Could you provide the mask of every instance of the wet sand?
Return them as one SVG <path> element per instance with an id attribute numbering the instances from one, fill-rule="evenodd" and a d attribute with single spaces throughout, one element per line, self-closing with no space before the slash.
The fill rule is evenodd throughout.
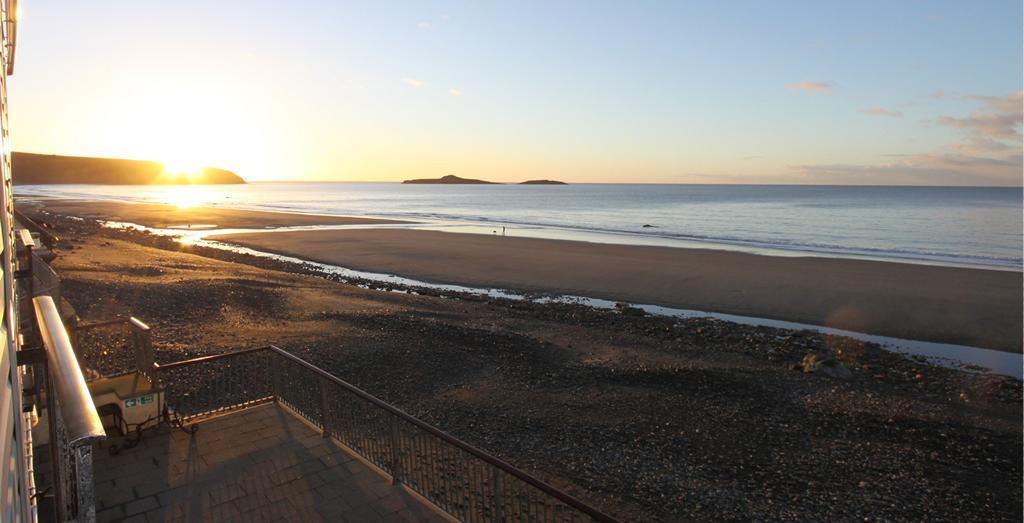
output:
<path id="1" fill-rule="evenodd" d="M 270 228 L 295 226 L 406 223 L 401 221 L 341 216 L 331 216 L 207 207 L 180 207 L 162 204 L 64 199 L 45 199 L 34 206 L 44 206 L 50 211 L 79 217 L 132 223 L 154 228 L 163 228 L 193 225 L 215 225 L 219 228 Z M 31 203 L 19 203 L 19 207 L 33 207 Z"/>
<path id="2" fill-rule="evenodd" d="M 779 257 L 711 250 L 617 245 L 425 231 L 376 229 L 274 232 L 220 236 L 214 238 L 248 247 L 366 271 L 395 274 L 420 280 L 536 292 L 549 292 L 792 321 L 880 335 L 1019 352 L 1022 348 L 1022 274 L 1017 272 L 815 257 Z"/>
<path id="3" fill-rule="evenodd" d="M 903 263 L 811 257 L 777 257 L 716 250 L 598 244 L 594 243 L 394 229 L 355 230 L 293 231 L 221 236 L 216 238 L 261 250 L 367 271 L 393 274 L 433 282 L 512 289 L 527 292 L 571 294 L 613 300 L 784 320 L 894 337 L 974 346 L 1021 353 L 1024 324 L 1021 272 L 931 266 Z M 55 213 L 140 224 L 151 227 L 214 224 L 221 228 L 266 228 L 313 225 L 395 224 L 404 222 L 353 217 L 312 215 L 201 207 L 183 208 L 168 205 L 84 200 L 47 199 L 33 205 Z"/>

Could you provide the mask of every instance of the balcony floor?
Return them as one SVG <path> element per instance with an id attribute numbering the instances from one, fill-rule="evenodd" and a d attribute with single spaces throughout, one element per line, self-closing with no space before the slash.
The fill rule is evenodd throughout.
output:
<path id="1" fill-rule="evenodd" d="M 388 480 L 276 404 L 266 404 L 198 423 L 199 429 L 194 435 L 164 428 L 147 432 L 139 445 L 113 456 L 106 450 L 110 443 L 121 443 L 121 438 L 114 438 L 93 452 L 98 521 L 303 521 L 444 521 L 448 520 Z"/>

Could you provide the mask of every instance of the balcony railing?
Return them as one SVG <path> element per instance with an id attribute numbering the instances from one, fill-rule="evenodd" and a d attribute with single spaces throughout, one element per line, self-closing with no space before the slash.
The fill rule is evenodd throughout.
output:
<path id="1" fill-rule="evenodd" d="M 13 74 L 16 51 L 18 20 L 19 9 L 17 0 L 3 0 L 2 7 L 3 25 L 4 57 L 7 66 L 4 72 L 8 75 Z"/>
<path id="2" fill-rule="evenodd" d="M 99 377 L 111 377 L 130 372 L 137 372 L 153 382 L 155 378 L 152 374 L 154 363 L 154 357 L 152 345 L 152 335 L 150 327 L 135 317 L 121 317 L 108 320 L 88 322 L 74 321 L 69 326 L 69 333 L 73 344 L 80 359 Z"/>
<path id="3" fill-rule="evenodd" d="M 410 489 L 461 521 L 520 521 L 541 522 L 616 521 L 611 517 L 501 460 L 418 419 L 295 356 L 275 347 L 266 347 L 156 366 L 156 374 L 176 415 L 186 421 L 266 402 L 276 401 L 338 441 Z"/>
<path id="4" fill-rule="evenodd" d="M 61 279 L 53 269 L 37 252 L 37 245 L 29 229 L 22 228 L 18 230 L 18 253 L 17 260 L 18 270 L 15 274 L 19 281 L 18 289 L 20 317 L 27 321 L 33 317 L 31 299 L 38 296 L 50 296 L 60 312 L 62 301 Z"/>
<path id="5" fill-rule="evenodd" d="M 53 486 L 54 508 L 58 521 L 95 521 L 95 502 L 93 494 L 92 444 L 107 437 L 98 416 L 71 343 L 53 299 L 49 295 L 33 298 L 38 334 L 46 356 L 36 363 L 33 372 L 37 381 L 41 381 L 42 388 L 37 394 L 46 399 L 38 403 L 45 406 L 45 418 L 49 431 L 48 441 L 52 470 L 51 479 Z"/>
<path id="6" fill-rule="evenodd" d="M 51 296 L 55 304 L 60 306 L 62 297 L 61 288 L 61 281 L 59 277 L 49 264 L 36 254 L 32 254 L 31 259 L 33 296 L 37 296 L 46 295 Z"/>

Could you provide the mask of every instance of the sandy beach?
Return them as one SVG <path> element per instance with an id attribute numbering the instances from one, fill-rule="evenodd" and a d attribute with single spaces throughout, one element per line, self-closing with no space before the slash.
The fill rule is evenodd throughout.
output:
<path id="1" fill-rule="evenodd" d="M 191 225 L 214 225 L 218 228 L 267 228 L 318 225 L 339 225 L 405 223 L 398 221 L 356 217 L 330 216 L 206 207 L 183 207 L 162 204 L 66 199 L 42 199 L 48 209 L 78 217 L 131 223 L 156 228 L 180 227 Z"/>
<path id="2" fill-rule="evenodd" d="M 900 338 L 965 345 L 1021 353 L 1024 309 L 1021 298 L 1022 276 L 1020 272 L 818 257 L 778 257 L 717 250 L 618 245 L 401 229 L 358 229 L 352 230 L 288 231 L 215 236 L 211 238 L 266 251 L 371 272 L 394 274 L 425 281 L 541 293 L 557 293 L 789 321 Z M 212 224 L 220 228 L 268 228 L 309 225 L 394 224 L 403 222 L 355 217 L 327 216 L 202 207 L 182 208 L 169 205 L 104 201 L 52 199 L 25 206 L 44 206 L 50 212 L 86 218 L 128 222 L 153 227 Z"/>
<path id="3" fill-rule="evenodd" d="M 63 294 L 86 322 L 132 314 L 153 326 L 157 361 L 163 363 L 273 343 L 380 397 L 628 521 L 761 520 L 1019 520 L 1021 516 L 1021 381 L 934 367 L 855 340 L 711 320 L 636 316 L 566 304 L 543 304 L 487 298 L 447 298 L 368 289 L 303 272 L 301 266 L 175 242 L 167 237 L 100 227 L 93 222 L 31 212 L 63 239 L 55 265 L 62 279 Z M 83 365 L 107 374 L 122 370 L 134 361 L 102 336 L 77 346 Z M 807 354 L 835 357 L 851 374 L 846 380 L 796 370 Z"/>
<path id="4" fill-rule="evenodd" d="M 245 234 L 214 237 L 231 243 L 365 271 L 389 273 L 429 281 L 537 292 L 552 292 L 631 302 L 785 320 L 881 335 L 1020 352 L 1022 344 L 1022 273 L 872 261 L 810 257 L 775 257 L 724 251 L 617 245 L 411 230 L 329 230 Z"/>

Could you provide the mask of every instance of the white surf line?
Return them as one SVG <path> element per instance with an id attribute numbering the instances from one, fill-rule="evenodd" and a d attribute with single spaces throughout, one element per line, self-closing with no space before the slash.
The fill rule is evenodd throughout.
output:
<path id="1" fill-rule="evenodd" d="M 291 230 L 317 230 L 347 228 L 398 228 L 487 235 L 506 228 L 513 236 L 525 232 L 523 237 L 618 245 L 633 245 L 725 251 L 780 257 L 807 257 L 874 261 L 879 262 L 1017 272 L 1024 270 L 1020 263 L 983 263 L 935 253 L 911 253 L 889 252 L 887 256 L 876 252 L 854 249 L 844 250 L 824 245 L 795 245 L 785 246 L 758 241 L 733 238 L 709 238 L 681 235 L 669 235 L 628 230 L 611 230 L 538 223 L 532 224 L 498 220 L 490 221 L 472 218 L 462 219 L 416 215 L 380 215 L 342 214 L 254 204 L 248 205 L 218 202 L 203 205 L 209 208 L 239 210 L 324 217 L 355 217 L 404 222 L 392 224 L 387 223 L 333 226 L 328 225 L 287 227 L 258 229 L 237 229 L 230 232 L 258 233 Z M 170 205 L 160 200 L 113 195 L 67 194 L 49 194 L 37 191 L 17 195 L 27 201 L 37 198 L 76 200 L 114 201 L 122 203 Z"/>
<path id="2" fill-rule="evenodd" d="M 762 318 L 667 307 L 647 304 L 629 304 L 653 315 L 682 318 L 710 318 L 745 325 L 769 327 L 790 330 L 807 330 L 829 335 L 842 336 L 877 344 L 886 350 L 909 357 L 922 356 L 929 364 L 970 372 L 985 371 L 1024 380 L 1024 354 L 1006 352 L 970 346 L 889 337 L 809 324 Z M 498 289 L 471 287 L 461 285 L 433 283 L 389 274 L 361 271 L 274 253 L 266 252 L 206 238 L 205 237 L 247 232 L 263 232 L 291 230 L 320 230 L 328 227 L 340 229 L 374 227 L 370 225 L 307 226 L 272 229 L 237 229 L 203 230 L 192 233 L 178 229 L 156 229 L 130 223 L 99 221 L 105 226 L 113 228 L 133 228 L 164 236 L 176 237 L 179 242 L 314 267 L 323 272 L 341 277 L 379 282 L 401 287 L 414 288 L 419 287 L 450 292 L 543 303 L 574 303 L 601 309 L 616 309 L 616 301 L 569 295 L 538 298 L 532 298 L 525 294 Z"/>

